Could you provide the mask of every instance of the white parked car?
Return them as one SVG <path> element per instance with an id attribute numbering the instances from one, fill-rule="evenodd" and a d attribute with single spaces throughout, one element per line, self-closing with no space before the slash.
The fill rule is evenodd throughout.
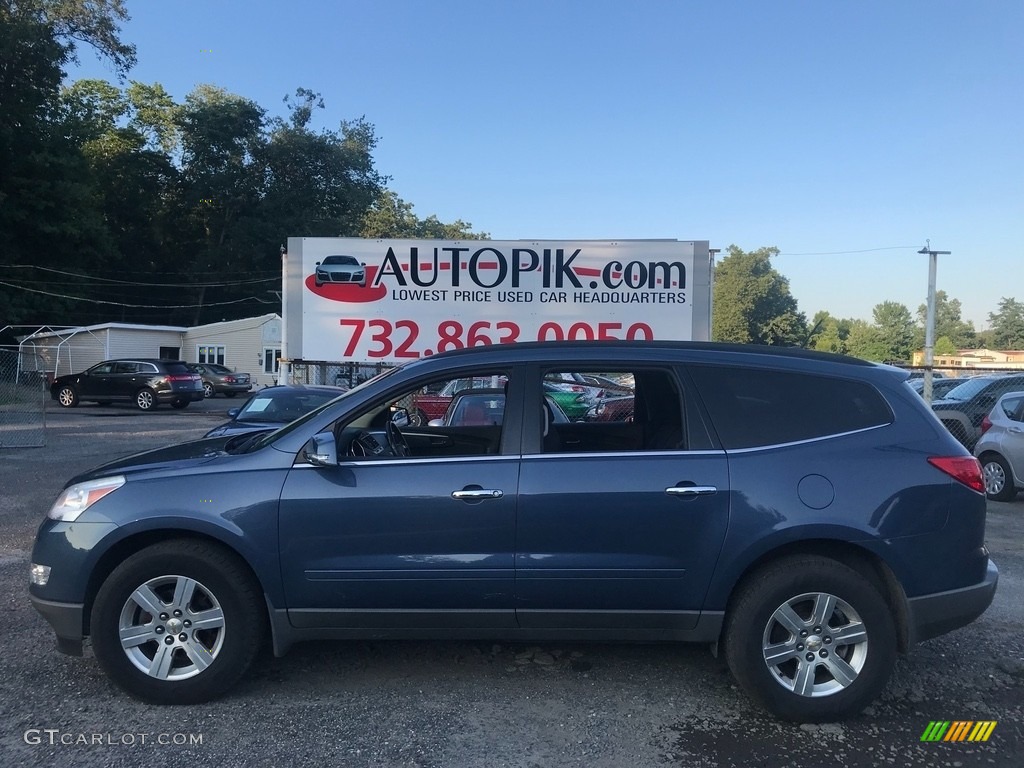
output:
<path id="1" fill-rule="evenodd" d="M 981 426 L 982 434 L 974 449 L 974 455 L 981 461 L 987 497 L 1000 501 L 1011 501 L 1020 489 L 1024 488 L 1024 391 L 1004 393 L 997 401 L 990 414 L 984 417 Z"/>

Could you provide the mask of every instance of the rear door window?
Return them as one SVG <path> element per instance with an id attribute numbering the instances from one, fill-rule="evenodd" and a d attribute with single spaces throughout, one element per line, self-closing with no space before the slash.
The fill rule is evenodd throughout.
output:
<path id="1" fill-rule="evenodd" d="M 846 433 L 892 423 L 892 411 L 880 393 L 865 382 L 794 372 L 724 366 L 691 366 L 689 370 L 725 449 L 738 449 L 782 444 Z"/>

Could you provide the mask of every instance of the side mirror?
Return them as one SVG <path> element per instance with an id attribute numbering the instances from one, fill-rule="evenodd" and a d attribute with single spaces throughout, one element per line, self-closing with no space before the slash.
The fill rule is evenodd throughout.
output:
<path id="1" fill-rule="evenodd" d="M 318 260 L 315 265 L 318 266 L 321 264 L 320 260 L 319 262 Z"/>
<path id="2" fill-rule="evenodd" d="M 428 421 L 427 426 L 432 427 L 444 427 L 444 420 L 439 418 L 437 419 L 433 419 Z"/>
<path id="3" fill-rule="evenodd" d="M 311 441 L 312 445 L 306 451 L 306 457 L 309 463 L 315 466 L 319 466 L 328 467 L 337 466 L 338 462 L 335 438 L 332 433 L 322 433 L 314 436 Z"/>
<path id="4" fill-rule="evenodd" d="M 237 417 L 241 409 L 239 407 L 235 407 L 228 410 L 227 412 L 227 416 L 233 419 Z"/>

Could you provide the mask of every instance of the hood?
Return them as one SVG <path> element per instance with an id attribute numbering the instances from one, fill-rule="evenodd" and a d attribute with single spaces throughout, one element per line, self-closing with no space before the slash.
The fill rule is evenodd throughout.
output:
<path id="1" fill-rule="evenodd" d="M 79 475 L 68 481 L 64 486 L 114 474 L 130 475 L 141 472 L 165 469 L 175 469 L 183 472 L 190 468 L 207 463 L 222 455 L 226 455 L 225 447 L 232 437 L 230 436 L 204 439 L 142 452 L 109 462 Z"/>

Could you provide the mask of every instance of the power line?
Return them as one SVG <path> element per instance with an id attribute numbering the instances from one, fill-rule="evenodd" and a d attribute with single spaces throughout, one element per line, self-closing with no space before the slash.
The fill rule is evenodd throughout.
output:
<path id="1" fill-rule="evenodd" d="M 66 295 L 29 288 L 2 281 L 0 281 L 0 285 L 28 292 L 59 298 L 89 303 L 111 305 L 132 308 L 179 309 L 222 306 L 254 301 L 263 304 L 277 304 L 277 302 L 263 299 L 253 296 L 235 300 L 218 302 L 210 302 L 201 304 L 179 305 L 158 305 L 130 304 L 122 302 L 93 299 Z"/>
<path id="2" fill-rule="evenodd" d="M 246 280 L 209 283 L 155 283 L 136 281 L 128 281 L 70 272 L 70 271 L 34 265 L 19 265 L 0 265 L 4 268 L 19 268 L 34 269 L 66 276 L 72 276 L 85 279 L 132 286 L 161 287 L 187 288 L 236 286 L 279 281 L 281 276 Z"/>
<path id="3" fill-rule="evenodd" d="M 779 255 L 784 256 L 810 256 L 833 255 L 841 255 L 865 253 L 892 250 L 917 249 L 918 245 L 910 245 L 906 246 L 893 246 L 856 250 L 824 252 L 806 252 L 802 253 L 780 252 Z"/>

